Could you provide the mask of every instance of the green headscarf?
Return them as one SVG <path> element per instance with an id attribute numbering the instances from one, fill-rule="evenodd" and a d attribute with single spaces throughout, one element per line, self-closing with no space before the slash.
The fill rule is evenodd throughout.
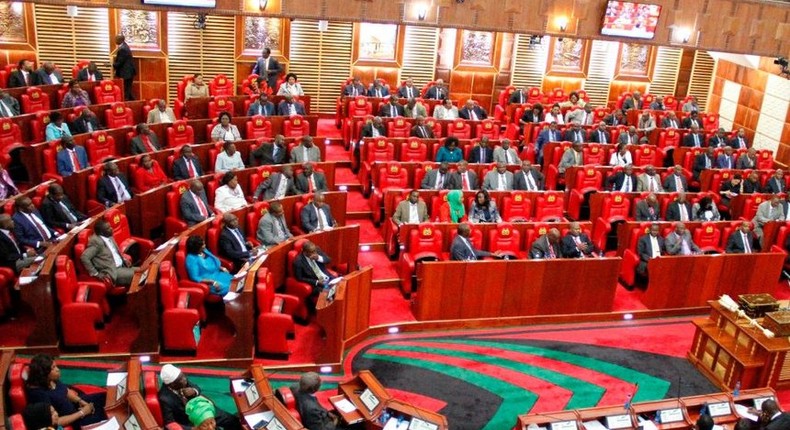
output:
<path id="1" fill-rule="evenodd" d="M 185 411 L 192 425 L 196 427 L 200 425 L 209 418 L 215 418 L 215 407 L 213 403 L 203 396 L 199 396 L 189 400 L 186 404 Z"/>
<path id="2" fill-rule="evenodd" d="M 448 203 L 450 208 L 450 213 L 452 223 L 458 223 L 465 215 L 465 208 L 463 202 L 463 192 L 460 190 L 453 190 L 448 193 L 447 198 Z"/>

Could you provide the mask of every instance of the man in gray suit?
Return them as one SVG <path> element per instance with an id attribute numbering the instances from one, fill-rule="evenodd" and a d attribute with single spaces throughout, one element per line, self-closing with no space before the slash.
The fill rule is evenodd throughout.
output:
<path id="1" fill-rule="evenodd" d="M 661 182 L 661 178 L 656 172 L 654 166 L 648 164 L 645 168 L 645 172 L 638 176 L 637 181 L 637 192 L 664 192 Z"/>
<path id="2" fill-rule="evenodd" d="M 158 151 L 162 149 L 158 141 L 157 135 L 150 130 L 149 125 L 145 123 L 141 123 L 136 126 L 136 136 L 131 139 L 131 154 L 136 155 Z"/>
<path id="3" fill-rule="evenodd" d="M 453 181 L 453 185 L 464 191 L 478 190 L 478 179 L 476 173 L 468 169 L 468 162 L 465 160 L 461 160 L 457 165 L 457 171 L 451 174 Z"/>
<path id="4" fill-rule="evenodd" d="M 660 218 L 660 205 L 655 194 L 651 192 L 646 198 L 636 203 L 636 213 L 635 217 L 636 221 L 658 221 Z"/>
<path id="5" fill-rule="evenodd" d="M 307 193 L 319 191 L 328 191 L 326 179 L 323 173 L 315 172 L 314 169 L 313 163 L 308 162 L 303 164 L 303 171 L 296 176 L 295 183 L 296 189 L 301 193 Z"/>
<path id="6" fill-rule="evenodd" d="M 209 205 L 203 185 L 197 178 L 190 182 L 189 189 L 181 194 L 180 203 L 181 217 L 191 226 L 205 220 L 213 215 L 213 210 Z"/>
<path id="7" fill-rule="evenodd" d="M 544 176 L 537 170 L 533 168 L 532 163 L 528 160 L 523 160 L 521 164 L 521 170 L 514 174 L 514 190 L 537 191 L 543 190 L 544 184 Z"/>
<path id="8" fill-rule="evenodd" d="M 512 173 L 508 171 L 505 162 L 498 162 L 495 169 L 490 171 L 485 175 L 482 188 L 486 190 L 503 191 L 509 191 L 513 190 L 514 181 Z"/>
<path id="9" fill-rule="evenodd" d="M 635 126 L 630 126 L 626 133 L 620 133 L 618 139 L 618 143 L 622 143 L 628 145 L 635 145 L 639 143 L 639 136 L 637 130 Z"/>
<path id="10" fill-rule="evenodd" d="M 515 164 L 519 164 L 519 160 L 518 155 L 515 149 L 511 147 L 509 139 L 503 139 L 500 146 L 496 147 L 493 151 L 493 161 L 497 163 L 503 162 L 502 163 L 514 165 Z"/>
<path id="11" fill-rule="evenodd" d="M 449 163 L 445 162 L 441 162 L 439 169 L 430 169 L 424 176 L 420 186 L 421 189 L 434 189 L 438 190 L 443 189 L 459 189 L 461 186 L 455 186 L 453 175 L 450 174 L 449 169 Z"/>
<path id="12" fill-rule="evenodd" d="M 262 245 L 267 247 L 277 245 L 294 237 L 288 228 L 284 215 L 284 211 L 281 203 L 276 201 L 269 204 L 269 209 L 259 221 L 256 233 L 256 238 Z"/>
<path id="13" fill-rule="evenodd" d="M 88 244 L 80 258 L 82 263 L 91 277 L 97 278 L 107 282 L 111 282 L 116 285 L 129 286 L 137 268 L 132 266 L 131 259 L 123 255 L 113 237 L 113 231 L 109 223 L 103 219 L 96 222 L 94 233 L 88 240 Z"/>
<path id="14" fill-rule="evenodd" d="M 668 255 L 687 255 L 700 254 L 701 250 L 693 241 L 690 233 L 682 222 L 676 222 L 674 231 L 667 235 L 665 242 L 665 250 Z"/>
<path id="15" fill-rule="evenodd" d="M 493 253 L 475 248 L 471 240 L 471 226 L 467 223 L 460 223 L 457 228 L 457 234 L 452 243 L 450 249 L 450 254 L 451 260 L 458 261 L 474 261 L 486 257 L 501 257 L 501 251 L 497 251 Z"/>
<path id="16" fill-rule="evenodd" d="M 301 194 L 296 188 L 293 175 L 293 170 L 291 166 L 286 165 L 282 167 L 281 172 L 273 173 L 257 187 L 254 193 L 254 201 L 264 200 L 280 199 L 286 196 Z"/>
<path id="17" fill-rule="evenodd" d="M 687 180 L 683 173 L 683 167 L 679 165 L 675 165 L 673 169 L 673 173 L 667 176 L 663 184 L 664 190 L 668 192 L 682 192 L 688 190 L 688 185 Z"/>
<path id="18" fill-rule="evenodd" d="M 312 202 L 303 208 L 301 213 L 302 229 L 307 233 L 332 229 L 337 224 L 331 213 L 331 208 L 325 202 L 324 194 L 319 192 L 315 194 Z"/>
<path id="19" fill-rule="evenodd" d="M 393 215 L 392 220 L 399 226 L 405 224 L 418 224 L 429 220 L 426 204 L 420 198 L 418 190 L 412 190 L 409 195 L 408 199 L 400 202 L 396 208 L 395 212 Z"/>
<path id="20" fill-rule="evenodd" d="M 529 255 L 530 259 L 551 259 L 562 258 L 560 243 L 560 231 L 556 228 L 552 228 L 545 234 L 536 239 L 531 248 Z"/>
<path id="21" fill-rule="evenodd" d="M 321 157 L 320 150 L 314 145 L 312 136 L 304 136 L 302 139 L 301 144 L 293 148 L 291 152 L 291 162 L 301 164 L 307 162 L 321 162 Z"/>
<path id="22" fill-rule="evenodd" d="M 561 158 L 559 163 L 558 170 L 560 174 L 564 174 L 568 167 L 575 166 L 582 166 L 583 164 L 582 144 L 577 142 L 572 144 L 572 147 L 567 149 L 563 154 Z"/>
<path id="23" fill-rule="evenodd" d="M 780 199 L 779 195 L 773 194 L 770 199 L 765 201 L 759 205 L 756 213 L 752 221 L 754 225 L 754 233 L 762 244 L 763 227 L 767 222 L 776 221 L 784 221 L 784 215 L 783 208 L 780 203 Z"/>

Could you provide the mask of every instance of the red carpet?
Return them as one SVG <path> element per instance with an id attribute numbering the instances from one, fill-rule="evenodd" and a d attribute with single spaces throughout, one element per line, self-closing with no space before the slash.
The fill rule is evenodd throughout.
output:
<path id="1" fill-rule="evenodd" d="M 341 137 L 340 130 L 336 128 L 335 124 L 335 120 L 327 118 L 328 119 L 319 119 L 317 127 L 317 136 L 339 139 Z"/>
<path id="2" fill-rule="evenodd" d="M 352 172 L 350 168 L 345 167 L 337 167 L 335 173 L 335 179 L 336 185 L 359 185 L 360 183 L 357 175 Z M 361 199 L 362 198 L 361 194 L 357 193 Z M 367 202 L 367 200 L 364 201 Z"/>
<path id="3" fill-rule="evenodd" d="M 629 291 L 620 285 L 617 286 L 613 307 L 613 311 L 618 312 L 627 311 L 646 310 L 647 308 L 641 301 L 642 291 L 638 289 L 631 291 Z"/>
<path id="4" fill-rule="evenodd" d="M 340 141 L 336 140 L 332 140 L 330 144 L 326 146 L 326 161 L 348 162 L 350 161 L 348 153 L 343 146 Z"/>
<path id="5" fill-rule="evenodd" d="M 398 279 L 399 277 L 397 271 L 397 262 L 388 259 L 384 252 L 378 251 L 371 251 L 369 252 L 362 252 L 359 256 L 359 265 L 364 267 L 369 265 L 373 266 L 373 280 L 385 280 Z"/>
<path id="6" fill-rule="evenodd" d="M 396 323 L 416 321 L 410 309 L 410 304 L 408 300 L 404 299 L 399 289 L 393 288 L 382 288 L 380 289 L 373 289 L 371 294 L 370 321 L 371 326 L 396 324 Z"/>
<path id="7" fill-rule="evenodd" d="M 360 244 L 383 243 L 384 240 L 378 228 L 374 226 L 372 221 L 368 219 L 353 219 L 347 220 L 347 224 L 352 225 L 360 225 L 360 238 L 359 240 Z"/>
<path id="8" fill-rule="evenodd" d="M 349 191 L 347 194 L 347 208 L 349 212 L 368 212 L 371 210 L 367 200 L 363 197 L 361 193 L 357 191 Z"/>

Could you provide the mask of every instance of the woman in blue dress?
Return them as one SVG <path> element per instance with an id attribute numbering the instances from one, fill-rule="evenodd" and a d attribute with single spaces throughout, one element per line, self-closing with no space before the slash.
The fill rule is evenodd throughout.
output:
<path id="1" fill-rule="evenodd" d="M 451 136 L 445 139 L 444 145 L 439 148 L 436 155 L 436 162 L 442 162 L 457 163 L 463 159 L 463 151 L 458 147 L 459 141 L 457 137 Z"/>
<path id="2" fill-rule="evenodd" d="M 228 270 L 222 267 L 219 259 L 206 249 L 204 240 L 199 236 L 192 236 L 188 238 L 186 244 L 186 250 L 187 254 L 185 262 L 187 272 L 191 281 L 210 285 L 210 293 L 216 295 L 223 296 L 228 293 L 232 277 Z"/>

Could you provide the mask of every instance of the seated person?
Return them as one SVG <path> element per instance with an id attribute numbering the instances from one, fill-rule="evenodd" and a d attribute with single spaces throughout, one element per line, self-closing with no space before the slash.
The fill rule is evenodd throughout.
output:
<path id="1" fill-rule="evenodd" d="M 758 160 L 757 159 L 757 152 L 755 148 L 750 148 L 738 158 L 736 162 L 736 168 L 740 170 L 747 169 L 753 169 L 757 167 Z"/>
<path id="2" fill-rule="evenodd" d="M 189 182 L 189 189 L 181 194 L 179 205 L 182 219 L 190 226 L 194 225 L 207 219 L 213 215 L 213 210 L 209 206 L 203 184 L 200 180 L 195 179 Z"/>
<path id="3" fill-rule="evenodd" d="M 400 104 L 397 96 L 393 95 L 389 97 L 389 102 L 380 104 L 379 112 L 379 116 L 392 118 L 397 117 L 401 117 L 405 114 L 404 107 Z"/>
<path id="4" fill-rule="evenodd" d="M 0 117 L 8 117 L 8 118 L 16 116 L 20 114 L 20 108 L 19 101 L 15 98 L 10 96 L 7 91 L 0 89 Z"/>
<path id="5" fill-rule="evenodd" d="M 261 144 L 251 152 L 251 164 L 254 166 L 283 164 L 287 162 L 287 147 L 284 136 L 280 134 L 277 134 L 272 142 L 261 142 Z"/>
<path id="6" fill-rule="evenodd" d="M 521 163 L 521 170 L 515 173 L 514 174 L 514 190 L 537 191 L 543 190 L 544 186 L 544 175 L 534 167 L 529 160 L 523 160 Z"/>
<path id="7" fill-rule="evenodd" d="M 61 185 L 54 183 L 48 187 L 48 192 L 42 202 L 40 210 L 44 221 L 46 225 L 53 229 L 60 229 L 66 231 L 71 230 L 79 223 L 87 219 L 87 216 L 76 209 L 65 194 Z"/>
<path id="8" fill-rule="evenodd" d="M 699 180 L 702 171 L 709 169 L 712 169 L 716 167 L 716 159 L 714 158 L 715 148 L 711 147 L 707 147 L 705 152 L 697 155 L 694 160 L 693 167 L 693 175 L 694 179 Z"/>
<path id="9" fill-rule="evenodd" d="M 418 224 L 429 220 L 426 203 L 420 199 L 419 190 L 412 190 L 409 194 L 408 199 L 400 201 L 397 206 L 392 218 L 393 222 L 398 226 L 405 224 Z"/>
<path id="10" fill-rule="evenodd" d="M 482 120 L 487 118 L 487 114 L 485 110 L 476 104 L 474 100 L 470 99 L 466 101 L 464 108 L 459 109 L 458 113 L 460 118 L 467 120 L 474 120 L 472 121 Z"/>
<path id="11" fill-rule="evenodd" d="M 296 176 L 294 185 L 300 193 L 312 193 L 318 191 L 324 192 L 328 190 L 325 177 L 323 173 L 314 171 L 314 166 L 312 162 L 303 163 L 303 170 Z"/>
<path id="12" fill-rule="evenodd" d="M 340 417 L 333 411 L 326 410 L 317 400 L 315 393 L 319 391 L 321 384 L 321 379 L 318 373 L 312 372 L 308 372 L 301 376 L 298 384 L 291 387 L 293 393 L 296 401 L 296 406 L 301 418 L 302 425 L 309 430 L 334 430 L 342 428 L 340 424 Z"/>
<path id="13" fill-rule="evenodd" d="M 172 123 L 176 121 L 176 117 L 172 108 L 168 107 L 166 101 L 161 98 L 157 103 L 156 108 L 149 111 L 147 118 L 147 124 L 168 123 Z"/>
<path id="14" fill-rule="evenodd" d="M 375 116 L 372 120 L 368 120 L 362 128 L 361 131 L 361 139 L 368 138 L 373 137 L 373 138 L 387 135 L 387 130 L 380 116 Z"/>
<path id="15" fill-rule="evenodd" d="M 781 411 L 776 401 L 772 399 L 764 401 L 761 407 L 761 421 L 766 423 L 764 429 L 767 430 L 780 430 L 790 428 L 790 413 Z"/>
<path id="16" fill-rule="evenodd" d="M 193 151 L 190 145 L 183 145 L 180 150 L 181 156 L 176 159 L 173 164 L 173 179 L 178 180 L 193 179 L 202 176 L 203 173 L 200 161 L 193 153 Z"/>
<path id="17" fill-rule="evenodd" d="M 640 257 L 640 261 L 637 266 L 636 269 L 637 274 L 643 277 L 643 279 L 647 279 L 648 275 L 648 261 L 654 258 L 657 258 L 665 254 L 665 242 L 664 238 L 660 236 L 660 225 L 654 222 L 650 227 L 649 232 L 641 237 L 638 241 L 637 246 L 637 253 Z"/>
<path id="18" fill-rule="evenodd" d="M 278 90 L 277 95 L 282 96 L 290 95 L 296 97 L 305 95 L 301 86 L 295 73 L 288 73 L 285 77 L 285 81 L 280 86 Z"/>
<path id="19" fill-rule="evenodd" d="M 714 423 L 713 419 L 710 415 L 706 414 L 701 414 L 697 420 L 695 426 L 697 430 L 714 430 Z"/>
<path id="20" fill-rule="evenodd" d="M 560 232 L 557 228 L 551 228 L 548 232 L 534 241 L 529 253 L 530 259 L 554 259 L 563 257 L 560 241 L 561 237 Z"/>
<path id="21" fill-rule="evenodd" d="M 699 107 L 698 103 L 697 98 L 696 96 L 690 96 L 689 101 L 683 104 L 682 109 L 683 112 L 699 112 Z"/>
<path id="22" fill-rule="evenodd" d="M 237 175 L 233 172 L 226 172 L 221 179 L 221 186 L 216 189 L 215 194 L 214 206 L 217 211 L 222 212 L 228 212 L 245 206 L 248 204 L 244 196 L 243 190 L 239 183 Z"/>
<path id="23" fill-rule="evenodd" d="M 674 111 L 668 111 L 666 116 L 662 119 L 661 123 L 663 128 L 671 128 L 676 129 L 680 128 L 680 121 L 677 117 Z"/>
<path id="24" fill-rule="evenodd" d="M 97 199 L 107 207 L 133 199 L 132 198 L 132 192 L 126 179 L 119 171 L 117 164 L 111 161 L 104 164 L 103 175 L 99 180 L 97 186 Z"/>
<path id="25" fill-rule="evenodd" d="M 31 199 L 24 194 L 16 199 L 14 205 L 16 210 L 12 217 L 14 222 L 14 233 L 15 239 L 19 245 L 39 250 L 47 247 L 58 237 L 57 233 L 52 230 L 44 223 L 43 218 L 34 205 Z"/>
<path id="26" fill-rule="evenodd" d="M 692 219 L 695 221 L 701 221 L 705 222 L 710 221 L 719 221 L 721 217 L 716 204 L 710 196 L 706 195 L 699 200 L 698 202 L 693 204 L 692 209 Z"/>
<path id="27" fill-rule="evenodd" d="M 570 124 L 572 125 L 564 132 L 563 140 L 575 143 L 584 143 L 587 139 L 586 132 L 582 128 L 580 122 L 576 121 Z"/>
<path id="28" fill-rule="evenodd" d="M 558 168 L 559 173 L 564 175 L 565 171 L 570 167 L 575 166 L 583 166 L 583 155 L 582 153 L 583 147 L 582 143 L 574 142 L 570 148 L 566 149 L 561 158 Z"/>
<path id="29" fill-rule="evenodd" d="M 551 110 L 547 113 L 545 115 L 543 122 L 553 123 L 560 124 L 565 124 L 564 118 L 561 112 L 560 104 L 556 103 L 552 105 Z"/>
<path id="30" fill-rule="evenodd" d="M 535 103 L 532 107 L 532 109 L 525 109 L 519 121 L 520 126 L 523 133 L 524 126 L 528 124 L 537 124 L 543 121 L 544 116 L 543 113 L 543 107 L 541 103 Z"/>
<path id="31" fill-rule="evenodd" d="M 305 111 L 304 106 L 300 103 L 294 100 L 292 95 L 289 94 L 284 96 L 284 100 L 279 103 L 277 109 L 278 115 L 282 116 L 286 116 L 305 115 Z"/>
<path id="32" fill-rule="evenodd" d="M 168 179 L 158 163 L 156 163 L 148 153 L 140 157 L 140 164 L 135 173 L 135 183 L 140 192 L 142 193 L 167 183 Z"/>
<path id="33" fill-rule="evenodd" d="M 636 210 L 635 221 L 660 221 L 660 205 L 655 194 L 651 192 L 646 198 L 636 203 Z"/>
<path id="34" fill-rule="evenodd" d="M 637 189 L 638 178 L 633 172 L 633 165 L 627 164 L 622 171 L 618 172 L 606 179 L 607 188 L 613 191 L 626 192 L 626 193 L 635 192 Z"/>
<path id="35" fill-rule="evenodd" d="M 568 234 L 562 239 L 561 246 L 561 250 L 563 258 L 584 258 L 595 257 L 598 251 L 587 234 L 583 233 L 580 224 L 577 222 L 571 222 Z"/>
<path id="36" fill-rule="evenodd" d="M 95 114 L 91 110 L 86 108 L 81 110 L 79 116 L 71 123 L 70 127 L 73 134 L 78 134 L 91 133 L 104 128 L 100 124 Z"/>
<path id="37" fill-rule="evenodd" d="M 300 145 L 294 147 L 291 152 L 290 157 L 290 161 L 293 163 L 297 163 L 302 164 L 306 162 L 321 162 L 321 153 L 318 147 L 314 146 L 313 137 L 311 136 L 303 136 Z"/>
<path id="38" fill-rule="evenodd" d="M 69 91 L 64 96 L 61 106 L 63 109 L 76 107 L 79 106 L 89 106 L 91 103 L 88 93 L 80 87 L 79 82 L 75 80 L 71 80 L 68 85 Z"/>
<path id="39" fill-rule="evenodd" d="M 483 137 L 470 151 L 469 159 L 469 163 L 482 164 L 488 164 L 493 162 L 493 154 L 494 150 L 490 148 L 489 143 L 489 137 Z"/>
<path id="40" fill-rule="evenodd" d="M 409 98 L 404 108 L 404 116 L 408 118 L 415 118 L 420 117 L 424 118 L 428 116 L 427 111 L 424 105 L 413 98 Z"/>
<path id="41" fill-rule="evenodd" d="M 222 267 L 219 259 L 208 250 L 202 237 L 196 235 L 192 235 L 187 239 L 186 246 L 186 254 L 185 267 L 190 281 L 209 285 L 209 293 L 220 297 L 224 296 L 228 293 L 232 279 L 232 276 L 226 268 Z"/>
<path id="42" fill-rule="evenodd" d="M 187 430 L 193 423 L 189 420 L 189 415 L 200 415 L 196 402 L 187 408 L 189 402 L 202 394 L 200 387 L 190 381 L 180 369 L 170 364 L 165 364 L 160 371 L 160 377 L 162 381 L 162 386 L 157 394 L 162 414 L 163 424 L 167 425 L 173 423 L 179 424 Z M 222 428 L 228 430 L 241 430 L 241 425 L 238 417 L 214 406 L 214 414 L 217 428 Z"/>
<path id="43" fill-rule="evenodd" d="M 374 79 L 373 83 L 368 91 L 367 95 L 368 97 L 381 98 L 389 97 L 390 95 L 389 89 L 383 83 L 381 79 Z"/>
<path id="44" fill-rule="evenodd" d="M 185 408 L 185 412 L 193 426 L 192 428 L 198 430 L 214 430 L 217 428 L 216 417 L 216 409 L 214 403 L 202 396 L 197 396 L 186 402 Z"/>
<path id="45" fill-rule="evenodd" d="M 466 191 L 470 191 L 479 189 L 477 176 L 475 172 L 469 169 L 468 163 L 464 160 L 461 160 L 457 165 L 457 171 L 451 174 L 453 183 L 456 186 L 460 186 L 460 189 Z"/>
<path id="46" fill-rule="evenodd" d="M 474 202 L 470 205 L 469 216 L 469 222 L 474 223 L 498 223 L 503 221 L 497 210 L 496 203 L 492 200 L 487 190 L 481 190 L 476 193 Z"/>
<path id="47" fill-rule="evenodd" d="M 265 93 L 260 93 L 258 100 L 251 104 L 247 112 L 247 116 L 252 116 L 259 115 L 268 117 L 276 115 L 276 112 L 274 104 L 268 100 L 268 95 Z"/>
<path id="48" fill-rule="evenodd" d="M 441 104 L 435 105 L 433 113 L 434 118 L 442 120 L 453 120 L 459 118 L 458 108 L 454 106 L 452 100 L 448 98 L 443 99 Z"/>
<path id="49" fill-rule="evenodd" d="M 508 104 L 522 104 L 526 103 L 529 97 L 529 91 L 526 85 L 522 87 L 511 92 L 510 96 L 508 98 Z"/>
<path id="50" fill-rule="evenodd" d="M 449 99 L 449 89 L 445 85 L 443 79 L 436 79 L 431 87 L 427 90 L 424 98 L 430 100 L 436 100 Z"/>
<path id="51" fill-rule="evenodd" d="M 103 75 L 94 61 L 90 61 L 87 67 L 84 67 L 78 71 L 77 81 L 99 82 L 104 79 Z"/>
<path id="52" fill-rule="evenodd" d="M 692 220 L 692 207 L 691 203 L 687 201 L 686 192 L 678 192 L 676 199 L 667 206 L 666 217 L 666 221 L 681 221 L 686 222 Z"/>
<path id="53" fill-rule="evenodd" d="M 593 124 L 594 117 L 592 104 L 587 103 L 583 108 L 579 109 L 574 109 L 566 111 L 565 119 L 566 123 L 578 123 L 583 126 L 588 126 Z M 586 135 L 583 137 L 586 138 Z"/>
<path id="54" fill-rule="evenodd" d="M 568 96 L 568 100 L 560 103 L 560 108 L 575 108 L 573 107 L 583 108 L 586 104 L 579 96 L 576 91 L 571 91 Z"/>
<path id="55" fill-rule="evenodd" d="M 223 227 L 218 240 L 219 252 L 220 256 L 231 260 L 233 264 L 233 273 L 238 272 L 244 264 L 256 255 L 258 251 L 251 242 L 246 240 L 243 232 L 239 227 L 238 217 L 230 213 L 225 213 L 222 219 L 223 223 Z"/>
<path id="56" fill-rule="evenodd" d="M 501 146 L 494 147 L 493 154 L 493 162 L 498 163 L 504 163 L 508 165 L 516 165 L 520 163 L 516 148 L 512 146 L 509 139 L 502 139 Z"/>
<path id="57" fill-rule="evenodd" d="M 255 189 L 254 196 L 254 200 L 257 201 L 265 200 L 280 199 L 286 196 L 296 195 L 300 194 L 295 186 L 292 167 L 288 165 L 284 165 L 281 172 L 274 172 Z"/>
<path id="58" fill-rule="evenodd" d="M 346 85 L 343 91 L 343 95 L 346 96 L 356 97 L 357 96 L 365 96 L 367 93 L 365 87 L 361 82 L 359 78 L 355 76 L 350 84 Z"/>
<path id="59" fill-rule="evenodd" d="M 22 413 L 22 418 L 26 429 L 33 430 L 46 430 L 57 429 L 59 426 L 58 422 L 60 418 L 58 412 L 48 403 L 40 402 L 38 403 L 28 403 Z M 86 406 L 86 411 L 88 410 Z"/>
<path id="60" fill-rule="evenodd" d="M 636 126 L 629 126 L 627 132 L 620 133 L 618 137 L 618 144 L 633 145 L 637 145 L 639 142 L 639 135 Z"/>
<path id="61" fill-rule="evenodd" d="M 655 167 L 651 165 L 647 165 L 644 169 L 644 173 L 643 173 L 638 176 L 637 191 L 640 192 L 648 191 L 649 192 L 663 192 L 663 189 L 660 176 L 655 172 Z"/>
<path id="62" fill-rule="evenodd" d="M 664 108 L 663 97 L 661 96 L 657 96 L 654 101 L 650 104 L 649 109 L 663 111 L 665 107 Z"/>
<path id="63" fill-rule="evenodd" d="M 744 184 L 740 173 L 732 175 L 730 181 L 722 182 L 720 190 L 721 200 L 722 204 L 729 207 L 731 199 L 743 193 Z"/>
<path id="64" fill-rule="evenodd" d="M 272 93 L 272 89 L 268 88 L 268 84 L 265 78 L 261 77 L 257 77 L 256 79 L 250 79 L 247 84 L 247 86 L 242 90 L 244 94 L 253 95 L 267 94 L 268 95 Z"/>
<path id="65" fill-rule="evenodd" d="M 452 163 L 457 163 L 463 159 L 463 151 L 458 146 L 459 142 L 458 138 L 453 136 L 445 138 L 444 145 L 439 148 L 436 155 L 436 162 L 441 163 L 445 162 Z"/>
<path id="66" fill-rule="evenodd" d="M 37 75 L 33 70 L 33 62 L 28 59 L 22 59 L 17 64 L 17 69 L 11 72 L 8 79 L 7 88 L 13 88 L 29 86 L 38 85 Z"/>
<path id="67" fill-rule="evenodd" d="M 213 142 L 228 141 L 237 141 L 242 139 L 237 126 L 231 123 L 231 115 L 227 112 L 222 111 L 219 115 L 219 123 L 212 129 L 211 138 Z"/>
<path id="68" fill-rule="evenodd" d="M 410 99 L 415 98 L 420 96 L 420 90 L 416 87 L 415 87 L 413 82 L 413 78 L 410 77 L 405 80 L 403 87 L 402 85 L 398 90 L 398 96 L 401 98 Z"/>
<path id="69" fill-rule="evenodd" d="M 303 244 L 302 251 L 295 259 L 293 263 L 294 276 L 297 281 L 313 286 L 313 297 L 317 296 L 328 284 L 336 276 L 326 268 L 331 262 L 330 258 L 312 242 L 307 241 Z"/>
<path id="70" fill-rule="evenodd" d="M 414 137 L 425 138 L 434 138 L 434 134 L 433 129 L 425 125 L 423 116 L 417 116 L 415 120 L 415 124 L 411 130 L 410 135 Z"/>
<path id="71" fill-rule="evenodd" d="M 633 163 L 631 154 L 627 147 L 627 145 L 623 143 L 618 143 L 616 151 L 612 153 L 609 162 L 609 166 L 622 167 Z"/>
<path id="72" fill-rule="evenodd" d="M 442 202 L 439 208 L 439 222 L 450 222 L 454 223 L 465 222 L 467 221 L 466 213 L 463 200 L 463 191 L 456 189 L 452 189 L 447 195 L 446 201 Z"/>
<path id="73" fill-rule="evenodd" d="M 666 192 L 680 192 L 688 190 L 688 185 L 687 180 L 683 172 L 683 168 L 680 164 L 673 167 L 673 173 L 666 177 L 663 183 L 663 187 Z"/>
<path id="74" fill-rule="evenodd" d="M 504 162 L 497 162 L 495 170 L 494 168 L 486 174 L 483 181 L 482 189 L 488 190 L 505 191 L 513 191 L 514 181 L 513 173 L 507 170 L 507 168 Z"/>
<path id="75" fill-rule="evenodd" d="M 747 221 L 743 221 L 740 225 L 737 230 L 730 235 L 725 249 L 725 253 L 744 253 L 749 254 L 754 252 L 755 235 L 751 232 L 750 223 Z"/>
<path id="76" fill-rule="evenodd" d="M 655 118 L 651 114 L 650 110 L 643 110 L 642 115 L 639 117 L 637 125 L 637 131 L 644 136 L 648 136 L 657 128 Z"/>
<path id="77" fill-rule="evenodd" d="M 303 208 L 301 214 L 302 228 L 307 233 L 318 231 L 329 230 L 336 226 L 336 222 L 332 215 L 330 206 L 325 203 L 325 198 L 322 192 L 316 192 L 312 201 Z"/>
<path id="78" fill-rule="evenodd" d="M 755 215 L 751 222 L 754 226 L 754 233 L 758 239 L 762 242 L 763 232 L 763 228 L 766 223 L 773 221 L 784 221 L 785 217 L 783 208 L 781 204 L 779 195 L 775 194 L 768 199 L 759 204 Z"/>
<path id="79" fill-rule="evenodd" d="M 767 180 L 763 192 L 766 193 L 777 194 L 785 192 L 785 183 L 784 174 L 782 169 L 776 169 L 775 173 Z"/>
<path id="80" fill-rule="evenodd" d="M 32 265 L 37 254 L 35 249 L 31 248 L 27 248 L 15 238 L 14 230 L 15 230 L 14 220 L 7 214 L 0 214 L 0 267 L 6 267 L 12 269 L 18 275 L 23 269 Z"/>
<path id="81" fill-rule="evenodd" d="M 94 234 L 90 236 L 87 246 L 81 256 L 80 260 L 91 277 L 96 278 L 106 283 L 121 286 L 129 286 L 137 268 L 132 266 L 132 260 L 123 254 L 113 236 L 113 229 L 106 220 L 102 219 L 97 221 L 94 227 Z"/>
<path id="82" fill-rule="evenodd" d="M 75 145 L 73 138 L 69 135 L 64 135 L 61 139 L 62 149 L 57 152 L 56 159 L 57 170 L 59 175 L 65 177 L 69 176 L 76 172 L 89 167 L 90 165 L 88 159 L 86 150 L 81 146 Z"/>
<path id="83" fill-rule="evenodd" d="M 48 142 L 61 139 L 65 136 L 72 136 L 71 132 L 68 126 L 65 124 L 63 114 L 57 111 L 52 111 L 49 116 L 49 123 L 45 129 L 45 133 L 46 141 Z"/>
<path id="84" fill-rule="evenodd" d="M 225 173 L 234 170 L 241 170 L 245 168 L 245 166 L 240 153 L 236 149 L 235 144 L 231 141 L 226 141 L 222 144 L 223 150 L 217 155 L 214 169 L 215 173 Z"/>
<path id="85" fill-rule="evenodd" d="M 436 168 L 428 170 L 422 180 L 420 186 L 421 189 L 433 189 L 437 190 L 444 189 L 456 189 L 461 187 L 455 185 L 454 179 L 453 175 L 449 172 L 449 162 L 442 162 L 437 170 Z"/>
<path id="86" fill-rule="evenodd" d="M 674 230 L 668 234 L 665 240 L 666 255 L 682 255 L 686 256 L 701 253 L 700 248 L 694 243 L 690 233 L 686 228 L 683 222 L 676 222 L 675 224 Z"/>
<path id="87" fill-rule="evenodd" d="M 193 80 L 185 86 L 185 90 L 184 99 L 185 103 L 189 100 L 193 98 L 205 98 L 209 97 L 209 90 L 208 86 L 203 81 L 203 75 L 199 73 L 193 75 Z"/>
<path id="88" fill-rule="evenodd" d="M 72 389 L 60 380 L 61 372 L 53 358 L 44 354 L 38 354 L 31 359 L 25 388 L 28 404 L 43 403 L 53 406 L 58 415 L 57 426 L 72 426 L 76 428 L 100 422 L 107 419 L 104 409 L 106 394 L 102 392 L 91 394 L 82 394 Z"/>
<path id="89" fill-rule="evenodd" d="M 748 140 L 745 135 L 745 128 L 739 128 L 735 137 L 734 136 L 728 144 L 735 149 L 745 149 L 749 148 Z"/>
<path id="90" fill-rule="evenodd" d="M 473 261 L 492 256 L 500 257 L 501 253 L 497 251 L 493 253 L 475 248 L 471 239 L 471 226 L 467 223 L 460 223 L 457 228 L 457 234 L 452 243 L 450 249 L 450 256 L 452 261 Z"/>
<path id="91" fill-rule="evenodd" d="M 274 201 L 270 203 L 268 211 L 263 215 L 259 221 L 256 232 L 256 239 L 265 247 L 273 246 L 284 242 L 294 237 L 288 228 L 281 202 Z"/>
<path id="92" fill-rule="evenodd" d="M 609 126 L 628 125 L 628 122 L 623 110 L 621 109 L 615 109 L 612 113 L 605 117 L 604 122 Z"/>

